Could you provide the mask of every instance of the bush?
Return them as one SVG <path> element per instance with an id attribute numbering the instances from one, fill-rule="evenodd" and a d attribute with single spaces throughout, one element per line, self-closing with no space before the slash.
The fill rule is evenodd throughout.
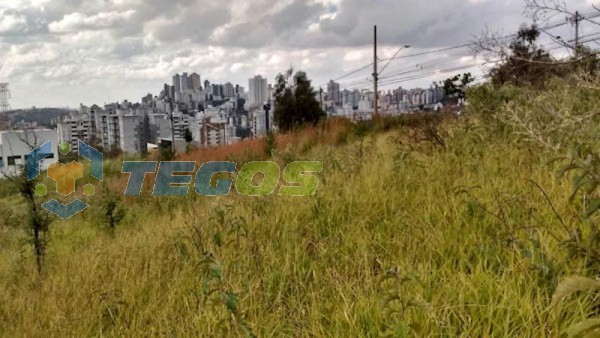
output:
<path id="1" fill-rule="evenodd" d="M 503 105 L 515 100 L 524 89 L 509 85 L 498 87 L 491 84 L 484 84 L 478 86 L 472 87 L 467 90 L 467 95 L 469 99 L 468 111 L 478 114 L 485 119 L 496 119 L 496 114 L 501 111 Z"/>
<path id="2" fill-rule="evenodd" d="M 19 220 L 10 207 L 6 205 L 0 204 L 0 227 L 4 227 L 11 228 L 17 227 L 19 223 Z"/>
<path id="3" fill-rule="evenodd" d="M 163 147 L 159 149 L 159 161 L 172 161 L 175 157 L 176 154 L 175 153 L 171 148 L 172 147 Z"/>
<path id="4" fill-rule="evenodd" d="M 0 180 L 0 198 L 9 197 L 9 196 L 13 196 L 19 193 L 19 192 L 16 186 L 9 181 L 7 180 Z"/>
<path id="5" fill-rule="evenodd" d="M 124 218 L 126 213 L 121 196 L 111 190 L 105 186 L 102 190 L 98 213 L 99 213 L 98 218 L 102 227 L 109 231 L 109 233 L 114 234 L 116 228 Z"/>
<path id="6" fill-rule="evenodd" d="M 595 89 L 592 83 L 587 86 L 577 85 L 561 79 L 555 79 L 547 85 L 547 89 L 543 91 L 527 88 L 502 87 L 497 88 L 497 92 L 490 95 L 496 119 L 507 126 L 513 133 L 528 141 L 548 149 L 559 149 L 570 148 L 575 145 L 595 140 L 598 130 L 598 123 L 600 116 L 600 89 Z M 478 110 L 484 117 L 490 112 L 473 104 L 471 109 Z M 484 104 L 485 97 L 480 97 L 482 104 Z M 508 96 L 513 99 L 507 100 Z"/>
<path id="7" fill-rule="evenodd" d="M 272 156 L 273 151 L 277 149 L 277 144 L 276 135 L 274 132 L 270 131 L 267 134 L 265 141 L 265 153 L 268 157 Z"/>

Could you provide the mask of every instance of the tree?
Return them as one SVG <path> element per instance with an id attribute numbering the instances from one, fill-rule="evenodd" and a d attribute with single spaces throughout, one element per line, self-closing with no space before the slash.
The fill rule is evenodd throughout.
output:
<path id="1" fill-rule="evenodd" d="M 120 196 L 112 191 L 105 184 L 103 191 L 101 203 L 102 213 L 101 217 L 104 225 L 108 230 L 111 235 L 114 235 L 116 227 L 123 219 L 125 216 L 125 210 L 122 205 L 122 200 Z"/>
<path id="2" fill-rule="evenodd" d="M 122 155 L 123 153 L 123 152 L 118 145 L 114 144 L 112 145 L 111 145 L 110 149 L 107 153 L 106 151 L 104 155 L 106 158 L 116 158 Z"/>
<path id="3" fill-rule="evenodd" d="M 185 138 L 185 142 L 189 144 L 190 143 L 193 141 L 193 136 L 191 132 L 188 128 L 186 128 L 184 138 Z"/>
<path id="4" fill-rule="evenodd" d="M 42 210 L 36 191 L 36 187 L 39 182 L 39 178 L 31 179 L 27 178 L 27 164 L 22 166 L 20 175 L 16 171 L 10 174 L 8 169 L 5 169 L 4 176 L 18 189 L 19 193 L 24 199 L 26 206 L 27 216 L 25 219 L 28 235 L 30 236 L 30 241 L 33 246 L 38 273 L 42 275 L 47 243 L 48 232 L 51 219 L 47 213 Z M 23 143 L 32 151 L 42 144 L 34 130 L 25 129 L 18 136 L 19 140 Z"/>
<path id="5" fill-rule="evenodd" d="M 596 75 L 600 70 L 600 59 L 597 51 L 593 50 L 586 46 L 579 46 L 576 50 L 576 54 L 572 60 L 578 61 L 573 63 L 573 71 L 578 71 L 590 76 Z"/>
<path id="6" fill-rule="evenodd" d="M 453 98 L 459 100 L 464 100 L 466 97 L 466 90 L 469 84 L 473 82 L 474 78 L 471 73 L 465 73 L 461 75 L 459 74 L 447 79 L 440 83 L 441 86 L 444 90 L 445 95 L 449 98 Z"/>
<path id="7" fill-rule="evenodd" d="M 598 57 L 598 52 L 584 45 L 584 43 L 593 41 L 596 39 L 586 40 L 582 38 L 574 40 L 566 41 L 561 37 L 548 34 L 553 41 L 569 50 L 571 57 L 566 60 L 564 70 L 565 74 L 572 72 L 582 73 L 586 75 L 595 75 L 600 69 L 600 60 Z M 574 24 L 577 20 L 584 21 L 588 24 L 599 25 L 600 27 L 600 22 L 594 19 L 598 15 L 581 15 L 579 12 L 570 10 L 567 6 L 566 2 L 561 0 L 525 0 L 526 8 L 526 13 L 536 22 L 547 22 L 551 19 L 557 16 L 564 16 Z M 600 8 L 592 3 L 592 7 L 598 12 L 600 12 Z"/>
<path id="8" fill-rule="evenodd" d="M 158 159 L 160 161 L 171 161 L 175 158 L 176 154 L 170 146 L 164 147 L 166 146 L 159 146 Z"/>
<path id="9" fill-rule="evenodd" d="M 193 140 L 193 136 L 191 131 L 187 128 L 186 127 L 184 137 L 186 144 L 186 153 L 189 153 L 191 150 L 191 143 Z"/>
<path id="10" fill-rule="evenodd" d="M 490 70 L 489 75 L 494 85 L 502 85 L 506 83 L 510 83 L 516 86 L 528 85 L 539 86 L 543 86 L 550 77 L 561 74 L 561 67 L 550 55 L 547 51 L 537 45 L 536 42 L 540 35 L 540 29 L 534 24 L 530 26 L 522 26 L 514 38 L 507 47 L 499 45 L 498 40 L 489 39 L 488 46 L 482 45 L 484 49 L 494 52 L 494 57 L 500 57 L 500 62 Z"/>
<path id="11" fill-rule="evenodd" d="M 293 69 L 289 69 L 285 74 L 279 74 L 276 79 L 275 94 L 275 102 L 274 119 L 281 131 L 288 131 L 309 123 L 315 124 L 322 118 L 326 116 L 319 103 L 316 99 L 316 93 L 306 75 L 306 73 L 300 71 L 293 74 Z"/>

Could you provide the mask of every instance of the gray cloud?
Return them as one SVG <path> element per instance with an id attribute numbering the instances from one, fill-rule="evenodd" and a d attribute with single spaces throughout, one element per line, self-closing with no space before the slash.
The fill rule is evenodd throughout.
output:
<path id="1" fill-rule="evenodd" d="M 306 22 L 316 21 L 315 19 L 324 12 L 325 8 L 322 4 L 311 3 L 301 0 L 294 0 L 292 3 L 265 19 L 265 23 L 270 23 L 275 32 L 284 32 L 296 29 L 307 29 Z"/>
<path id="2" fill-rule="evenodd" d="M 194 42 L 205 43 L 214 30 L 216 28 L 229 22 L 230 18 L 229 10 L 223 6 L 207 4 L 198 4 L 198 3 L 187 8 L 182 8 L 181 12 L 176 16 L 160 22 L 154 26 L 150 30 L 158 40 L 165 41 L 178 41 L 184 39 L 188 39 Z"/>
<path id="3" fill-rule="evenodd" d="M 259 48 L 268 45 L 279 43 L 283 46 L 287 45 L 290 39 L 294 39 L 298 37 L 298 33 L 302 34 L 308 30 L 308 24 L 311 22 L 317 22 L 320 15 L 326 12 L 326 7 L 322 4 L 309 2 L 302 0 L 294 0 L 275 10 L 269 10 L 266 6 L 263 12 L 258 12 L 254 15 L 249 15 L 247 21 L 240 22 L 227 27 L 223 33 L 214 38 L 212 42 L 219 44 L 255 48 Z"/>
<path id="4" fill-rule="evenodd" d="M 167 82 L 173 72 L 196 71 L 212 81 L 221 82 L 231 81 L 247 86 L 247 78 L 259 72 L 271 79 L 290 65 L 306 70 L 317 85 L 371 62 L 372 25 L 378 24 L 381 55 L 390 57 L 399 45 L 412 44 L 414 52 L 468 42 L 487 28 L 512 34 L 525 19 L 522 0 L 444 0 L 421 2 L 405 0 L 286 0 L 275 2 L 271 0 L 239 0 L 219 1 L 197 0 L 0 0 L 0 81 L 9 81 L 13 90 L 13 105 L 17 107 L 102 102 L 123 99 L 137 100 L 140 95 L 159 90 L 162 82 Z M 399 61 L 390 65 L 388 72 L 397 72 L 428 60 L 426 59 Z M 567 5 L 571 8 L 590 11 L 587 0 L 568 0 Z M 343 80 L 343 85 L 364 82 L 370 71 Z M 560 34 L 567 37 L 573 32 L 567 26 Z M 596 26 L 583 26 L 591 32 Z"/>

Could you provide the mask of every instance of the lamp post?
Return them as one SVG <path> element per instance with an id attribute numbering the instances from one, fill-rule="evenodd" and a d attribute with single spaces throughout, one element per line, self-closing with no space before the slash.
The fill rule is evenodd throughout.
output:
<path id="1" fill-rule="evenodd" d="M 410 45 L 405 45 L 401 46 L 395 54 L 388 61 L 380 71 L 378 71 L 378 67 L 377 44 L 377 26 L 374 26 L 374 50 L 373 73 L 374 95 L 374 117 L 378 116 L 379 111 L 378 110 L 378 83 L 379 77 L 388 66 L 392 60 L 394 60 L 400 51 L 407 48 L 410 48 Z"/>

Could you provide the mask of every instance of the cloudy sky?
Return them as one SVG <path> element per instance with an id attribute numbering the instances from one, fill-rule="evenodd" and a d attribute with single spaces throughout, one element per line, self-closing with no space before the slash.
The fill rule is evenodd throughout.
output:
<path id="1" fill-rule="evenodd" d="M 271 83 L 276 74 L 292 66 L 306 71 L 316 87 L 372 62 L 372 32 L 374 23 L 378 25 L 381 58 L 391 57 L 401 45 L 410 44 L 410 49 L 401 51 L 399 56 L 471 42 L 486 29 L 511 34 L 526 20 L 523 0 L 279 0 L 0 0 L 0 82 L 10 82 L 13 108 L 52 106 L 75 107 L 80 104 L 105 103 L 126 99 L 136 101 L 148 93 L 158 94 L 163 84 L 176 72 L 196 72 L 213 83 L 234 82 L 248 88 L 248 78 L 256 74 L 268 77 Z M 402 59 L 390 63 L 384 74 L 394 75 L 428 62 L 433 63 L 423 73 L 474 62 L 468 57 L 460 57 L 455 50 L 417 58 Z M 340 81 L 344 87 L 358 88 L 371 86 L 366 80 L 372 71 L 366 69 Z M 566 0 L 568 8 L 590 11 L 590 0 Z M 391 84 L 387 87 L 427 85 L 436 77 Z M 435 61 L 445 56 L 452 57 L 454 62 L 436 65 Z M 572 39 L 572 28 L 562 33 Z M 589 26 L 588 31 L 600 30 L 600 26 Z"/>

